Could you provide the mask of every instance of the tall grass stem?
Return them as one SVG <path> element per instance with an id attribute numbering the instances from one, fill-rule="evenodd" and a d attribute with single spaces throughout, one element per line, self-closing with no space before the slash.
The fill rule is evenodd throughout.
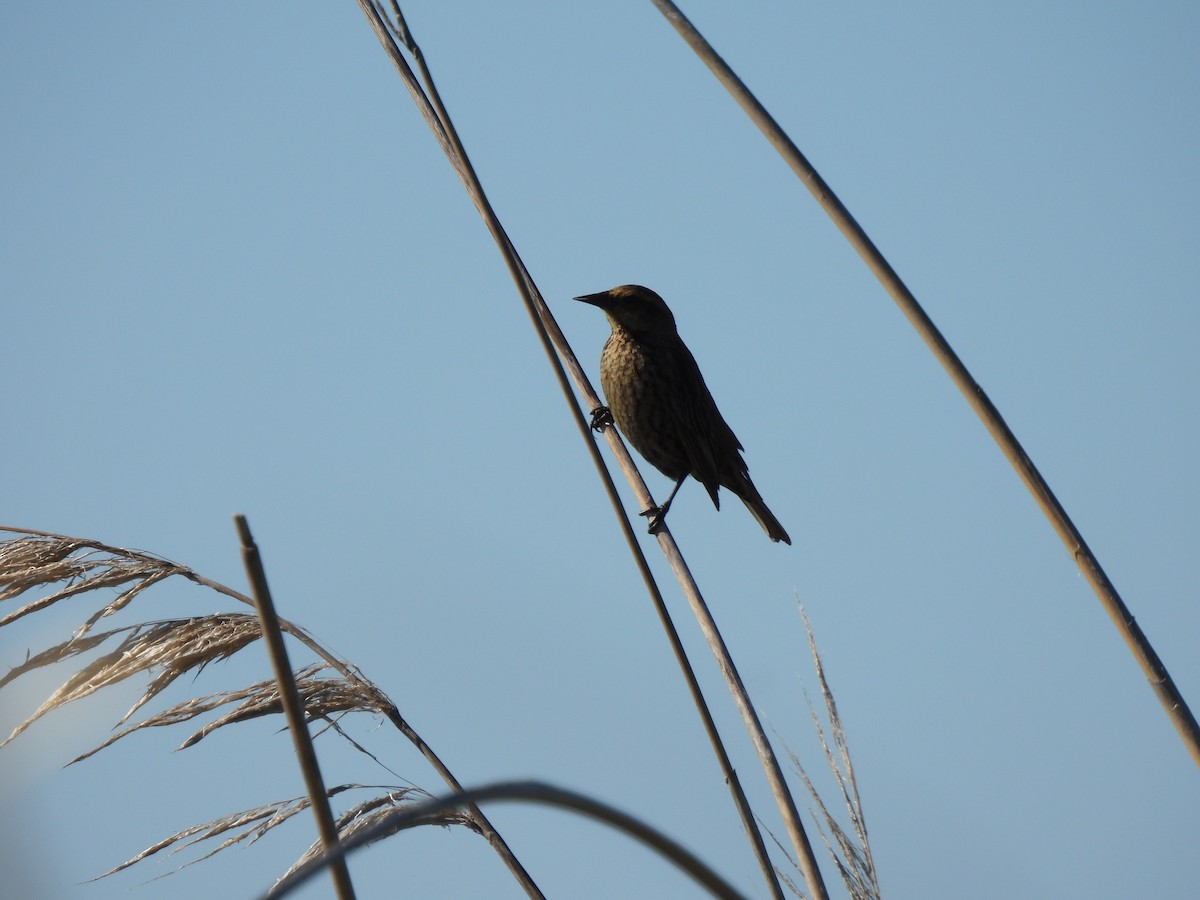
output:
<path id="1" fill-rule="evenodd" d="M 339 846 L 339 836 L 307 724 L 304 706 L 297 689 L 259 551 L 251 533 L 246 516 L 238 514 L 233 517 L 239 537 L 244 563 L 262 630 L 262 634 L 278 687 L 280 700 L 289 728 L 322 844 L 327 853 Z M 355 895 L 344 857 L 339 857 L 331 863 L 330 872 L 339 900 L 354 900 Z"/>
<path id="2" fill-rule="evenodd" d="M 848 210 L 770 114 L 671 0 L 650 0 L 703 61 L 798 176 L 894 300 L 954 382 L 983 423 L 1051 523 L 1133 655 L 1196 764 L 1200 766 L 1200 726 L 1160 659 L 1083 537 L 996 408 L 912 294 Z"/>

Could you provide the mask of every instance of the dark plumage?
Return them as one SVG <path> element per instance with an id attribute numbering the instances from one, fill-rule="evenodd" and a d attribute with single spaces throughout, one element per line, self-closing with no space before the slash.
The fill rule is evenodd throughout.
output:
<path id="1" fill-rule="evenodd" d="M 788 534 L 768 508 L 748 475 L 748 468 L 741 455 L 742 446 L 720 414 L 692 354 L 678 335 L 673 315 L 661 297 L 649 289 L 635 285 L 622 285 L 608 291 L 574 298 L 603 309 L 612 328 L 601 357 L 601 384 L 611 414 L 623 435 L 644 458 L 676 484 L 664 505 L 652 511 L 651 530 L 661 521 L 680 486 L 689 475 L 703 484 L 719 510 L 718 488 L 724 486 L 741 499 L 773 541 L 791 542 Z"/>

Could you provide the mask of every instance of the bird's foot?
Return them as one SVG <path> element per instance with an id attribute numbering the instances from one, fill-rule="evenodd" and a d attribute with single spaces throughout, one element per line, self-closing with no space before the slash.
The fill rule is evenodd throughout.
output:
<path id="1" fill-rule="evenodd" d="M 601 405 L 591 411 L 591 419 L 590 426 L 592 430 L 601 433 L 614 424 L 614 419 L 608 407 Z"/>
<path id="2" fill-rule="evenodd" d="M 642 511 L 639 515 L 648 519 L 648 533 L 655 536 L 661 532 L 665 523 L 665 516 L 667 511 L 667 507 L 652 506 L 646 510 Z"/>

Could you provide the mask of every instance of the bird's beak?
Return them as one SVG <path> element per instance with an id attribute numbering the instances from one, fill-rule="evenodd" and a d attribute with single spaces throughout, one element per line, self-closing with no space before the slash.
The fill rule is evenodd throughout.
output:
<path id="1" fill-rule="evenodd" d="M 604 309 L 607 308 L 611 300 L 610 292 L 600 292 L 600 293 L 578 296 L 573 299 Z"/>

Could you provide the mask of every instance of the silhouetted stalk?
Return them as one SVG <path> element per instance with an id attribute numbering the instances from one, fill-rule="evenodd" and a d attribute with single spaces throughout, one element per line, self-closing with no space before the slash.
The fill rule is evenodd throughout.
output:
<path id="1" fill-rule="evenodd" d="M 651 0 L 720 81 L 802 181 L 886 289 L 978 415 L 1041 508 L 1133 654 L 1196 764 L 1200 766 L 1200 726 L 1166 669 L 1084 539 L 998 411 L 916 299 L 843 204 L 782 129 L 712 47 L 670 0 Z"/>
<path id="2" fill-rule="evenodd" d="M 327 854 L 339 845 L 339 836 L 306 721 L 305 709 L 296 685 L 259 552 L 245 517 L 237 514 L 234 519 L 241 543 L 243 559 L 262 630 L 262 634 L 278 687 L 281 704 L 288 724 L 322 845 Z M 354 900 L 355 895 L 344 855 L 331 862 L 330 873 L 339 900 Z"/>
<path id="3" fill-rule="evenodd" d="M 391 813 L 382 821 L 341 844 L 335 851 L 307 863 L 273 888 L 263 898 L 279 898 L 304 883 L 332 861 L 395 831 L 411 826 L 432 815 L 471 804 L 500 800 L 531 802 L 560 807 L 594 818 L 624 832 L 662 855 L 704 887 L 714 896 L 731 900 L 746 900 L 743 896 L 696 856 L 666 835 L 627 813 L 585 795 L 537 782 L 503 782 L 461 792 L 415 804 L 404 810 Z"/>

